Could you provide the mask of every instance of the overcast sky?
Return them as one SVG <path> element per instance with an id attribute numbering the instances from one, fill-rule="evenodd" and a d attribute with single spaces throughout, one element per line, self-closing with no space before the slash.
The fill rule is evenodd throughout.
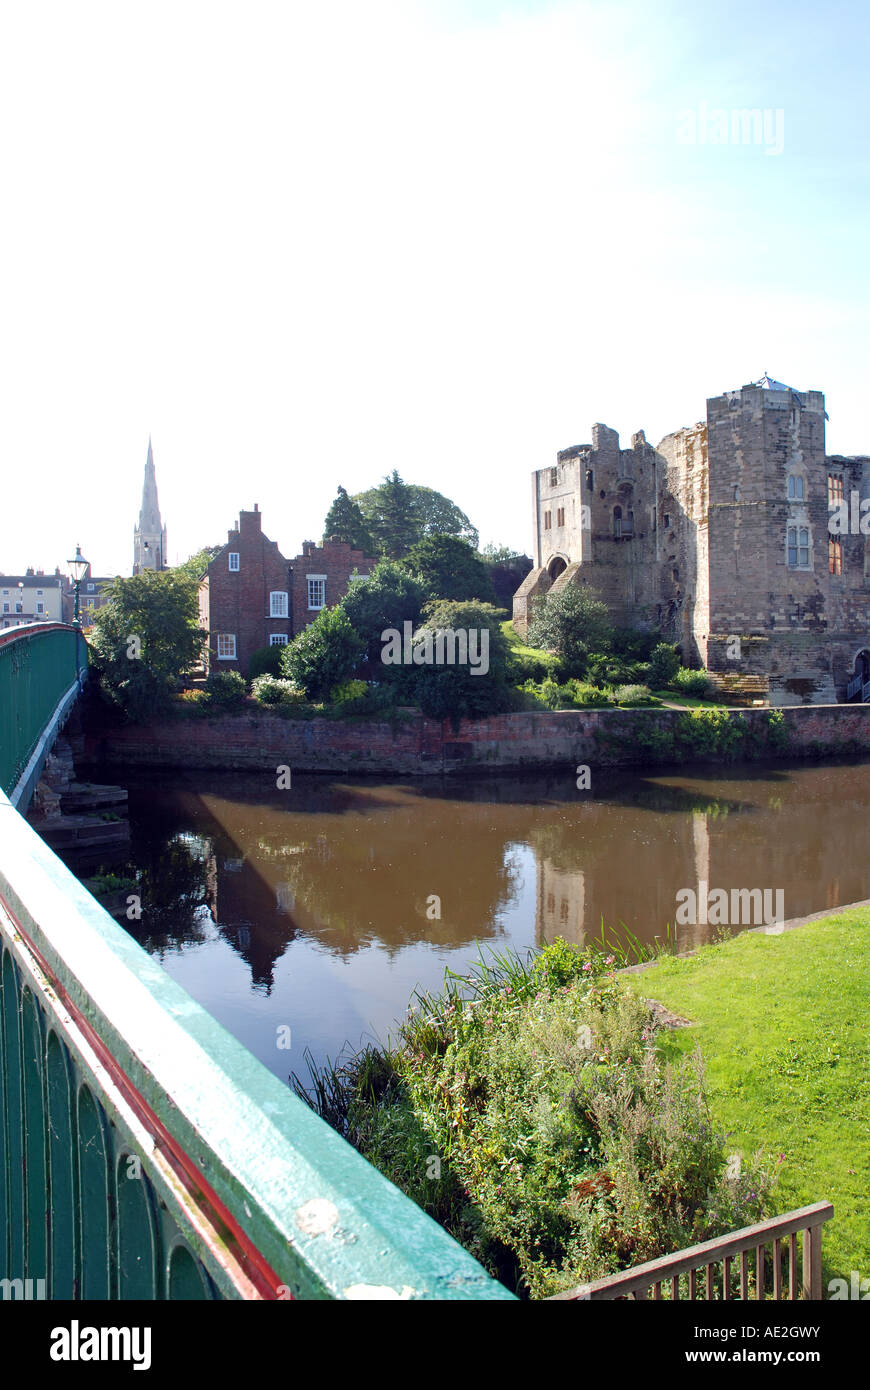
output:
<path id="1" fill-rule="evenodd" d="M 172 562 L 225 537 L 240 509 L 259 503 L 266 531 L 289 556 L 317 536 L 338 484 L 361 491 L 392 470 L 453 497 L 488 540 L 530 548 L 529 474 L 603 421 L 628 436 L 643 427 L 651 441 L 705 416 L 705 398 L 768 373 L 794 387 L 827 392 L 829 451 L 868 454 L 868 7 L 865 3 L 615 0 L 569 3 L 432 0 L 317 2 L 0 0 L 0 571 L 63 565 L 79 541 L 97 573 L 129 573 L 149 432 Z M 766 143 L 716 143 L 718 111 L 746 107 L 769 111 Z"/>

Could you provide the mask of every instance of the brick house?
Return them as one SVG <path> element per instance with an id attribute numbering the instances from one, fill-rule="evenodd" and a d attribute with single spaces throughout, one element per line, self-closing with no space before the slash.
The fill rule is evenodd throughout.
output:
<path id="1" fill-rule="evenodd" d="M 302 554 L 289 561 L 274 542 L 262 533 L 260 512 L 256 503 L 253 511 L 240 511 L 238 527 L 228 532 L 228 541 L 206 569 L 199 586 L 200 625 L 208 631 L 206 671 L 233 669 L 248 674 L 252 653 L 264 646 L 285 645 L 325 608 L 334 605 L 345 593 L 355 571 L 368 576 L 377 561 L 341 541 L 327 540 L 320 546 L 304 541 Z"/>

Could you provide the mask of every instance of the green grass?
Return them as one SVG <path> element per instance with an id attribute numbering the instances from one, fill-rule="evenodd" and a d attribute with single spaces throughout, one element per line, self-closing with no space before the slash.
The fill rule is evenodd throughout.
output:
<path id="1" fill-rule="evenodd" d="M 705 700 L 668 690 L 659 690 L 651 692 L 657 699 L 668 704 L 690 709 L 699 708 L 705 708 L 712 709 L 721 708 L 721 702 Z"/>
<path id="2" fill-rule="evenodd" d="M 870 992 L 870 912 L 853 909 L 779 935 L 745 934 L 704 949 L 689 959 L 665 958 L 650 970 L 628 978 L 628 987 L 694 1022 L 696 1026 L 671 1031 L 664 1046 L 674 1055 L 700 1045 L 707 1063 L 707 1091 L 715 1124 L 730 1133 L 729 1148 L 748 1156 L 760 1149 L 781 1162 L 775 1198 L 780 1213 L 824 1199 L 833 1202 L 836 1214 L 823 1230 L 824 1281 L 858 1270 L 865 1279 L 870 1273 L 870 1033 L 868 1029 L 868 996 Z"/>

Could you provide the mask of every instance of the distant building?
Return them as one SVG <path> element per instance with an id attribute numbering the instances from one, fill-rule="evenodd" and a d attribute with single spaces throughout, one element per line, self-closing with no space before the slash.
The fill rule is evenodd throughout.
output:
<path id="1" fill-rule="evenodd" d="M 614 624 L 654 630 L 680 646 L 685 664 L 704 664 L 725 692 L 785 705 L 870 697 L 870 457 L 826 456 L 824 395 L 818 391 L 800 392 L 768 377 L 707 400 L 705 420 L 667 436 L 654 448 L 640 430 L 622 450 L 617 432 L 600 423 L 592 426 L 592 442 L 560 451 L 553 466 L 536 470 L 532 478 L 534 566 L 514 596 L 514 627 L 525 636 L 537 598 L 570 585 L 587 585 L 606 603 Z"/>
<path id="2" fill-rule="evenodd" d="M 161 570 L 166 568 L 167 544 L 166 528 L 161 521 L 151 440 L 149 440 L 145 469 L 141 507 L 138 524 L 134 530 L 134 555 L 133 574 L 138 575 L 147 570 Z"/>
<path id="3" fill-rule="evenodd" d="M 45 575 L 43 571 L 29 568 L 24 575 L 0 575 L 0 624 L 4 628 L 32 622 L 67 621 L 66 600 L 70 592 L 68 579 L 57 568 L 53 574 Z"/>
<path id="4" fill-rule="evenodd" d="M 91 626 L 94 615 L 107 601 L 104 592 L 105 588 L 114 581 L 114 577 L 107 576 L 101 577 L 93 576 L 89 567 L 85 577 L 81 583 L 79 609 L 81 626 L 84 630 Z M 67 600 L 68 616 L 67 621 L 73 621 L 74 605 L 74 595 L 71 587 Z"/>
<path id="5" fill-rule="evenodd" d="M 228 532 L 228 540 L 205 570 L 199 585 L 200 625 L 208 631 L 207 670 L 237 669 L 247 676 L 253 652 L 265 646 L 286 645 L 325 608 L 332 606 L 344 595 L 356 571 L 362 579 L 370 574 L 376 561 L 342 542 L 330 539 L 319 545 L 304 541 L 302 554 L 288 560 L 262 531 L 262 516 L 256 504 L 253 511 L 240 511 L 238 525 Z"/>

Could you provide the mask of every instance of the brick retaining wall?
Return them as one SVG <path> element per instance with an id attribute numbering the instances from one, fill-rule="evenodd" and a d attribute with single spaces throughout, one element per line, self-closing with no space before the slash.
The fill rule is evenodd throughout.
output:
<path id="1" fill-rule="evenodd" d="M 416 714 L 397 721 L 348 722 L 324 719 L 292 720 L 266 711 L 119 728 L 86 735 L 83 760 L 92 765 L 107 762 L 132 766 L 181 768 L 258 769 L 286 764 L 297 770 L 370 773 L 437 774 L 475 767 L 517 769 L 585 763 L 591 766 L 643 765 L 659 760 L 646 745 L 651 731 L 671 728 L 684 712 L 664 709 L 604 710 L 512 713 L 461 724 L 458 730 Z M 756 747 L 761 756 L 805 757 L 870 754 L 870 706 L 834 705 L 785 708 L 781 713 L 791 736 L 782 750 L 766 746 L 769 709 L 732 711 L 756 733 Z"/>

